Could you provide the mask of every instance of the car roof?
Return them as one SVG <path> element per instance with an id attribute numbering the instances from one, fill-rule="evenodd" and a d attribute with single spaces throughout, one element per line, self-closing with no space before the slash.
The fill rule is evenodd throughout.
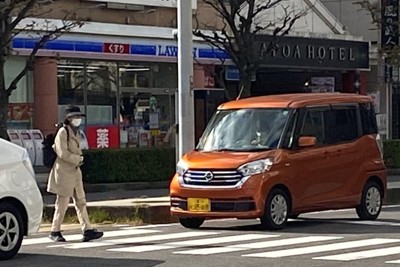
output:
<path id="1" fill-rule="evenodd" d="M 346 93 L 298 93 L 294 94 L 284 94 L 263 96 L 255 97 L 251 97 L 233 101 L 231 101 L 221 104 L 218 109 L 222 110 L 229 109 L 252 108 L 299 108 L 307 106 L 322 105 L 332 104 L 349 103 L 361 103 L 370 102 L 373 100 L 370 96 Z"/>

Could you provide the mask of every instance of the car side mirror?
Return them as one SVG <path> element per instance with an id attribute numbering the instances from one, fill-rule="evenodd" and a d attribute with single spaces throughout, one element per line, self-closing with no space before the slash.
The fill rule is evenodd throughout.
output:
<path id="1" fill-rule="evenodd" d="M 317 142 L 316 137 L 312 136 L 301 136 L 300 138 L 299 136 L 298 142 L 298 146 L 301 147 L 307 147 L 316 145 Z"/>

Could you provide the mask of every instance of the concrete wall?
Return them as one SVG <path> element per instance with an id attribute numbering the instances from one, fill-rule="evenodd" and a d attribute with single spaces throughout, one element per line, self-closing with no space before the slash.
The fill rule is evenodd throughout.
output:
<path id="1" fill-rule="evenodd" d="M 354 4 L 355 1 L 343 0 L 320 0 L 337 19 L 344 25 L 346 30 L 351 34 L 357 36 L 362 36 L 364 40 L 369 41 L 378 41 L 379 37 L 379 32 L 376 25 L 372 24 L 371 15 L 367 11 L 362 9 L 359 5 Z"/>
<path id="2" fill-rule="evenodd" d="M 177 8 L 172 8 L 160 7 L 144 6 L 144 10 L 137 10 L 113 9 L 105 7 L 101 2 L 86 2 L 79 0 L 64 0 L 62 1 L 57 1 L 41 10 L 39 15 L 35 15 L 35 17 L 58 19 L 64 18 L 68 13 L 68 17 L 78 18 L 84 21 L 88 21 L 119 24 L 134 25 L 143 25 L 163 27 L 168 27 L 177 28 Z M 201 29 L 203 24 L 221 26 L 221 21 L 214 10 L 205 6 L 201 0 L 198 0 L 197 9 L 192 11 L 196 15 Z M 195 26 L 196 21 L 194 18 L 193 25 Z"/>

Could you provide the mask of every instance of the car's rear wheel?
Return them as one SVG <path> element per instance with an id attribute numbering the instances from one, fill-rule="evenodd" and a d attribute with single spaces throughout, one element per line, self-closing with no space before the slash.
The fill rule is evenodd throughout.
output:
<path id="1" fill-rule="evenodd" d="M 272 230 L 279 230 L 284 228 L 288 219 L 290 203 L 289 205 L 289 198 L 287 194 L 284 190 L 277 188 L 274 189 L 272 189 L 267 198 L 265 205 L 265 209 L 263 217 L 260 218 L 262 228 Z"/>
<path id="2" fill-rule="evenodd" d="M 15 256 L 18 252 L 21 246 L 24 230 L 23 228 L 22 217 L 18 209 L 12 205 L 8 203 L 1 203 L 0 206 L 0 260 L 6 260 L 11 258 Z"/>
<path id="3" fill-rule="evenodd" d="M 381 211 L 383 195 L 382 194 L 382 188 L 375 182 L 369 180 L 364 187 L 360 204 L 356 208 L 356 212 L 360 219 L 365 220 L 375 220 L 379 215 Z"/>
<path id="4" fill-rule="evenodd" d="M 203 224 L 205 220 L 204 218 L 190 217 L 188 218 L 179 218 L 179 220 L 180 224 L 186 228 L 197 229 Z"/>

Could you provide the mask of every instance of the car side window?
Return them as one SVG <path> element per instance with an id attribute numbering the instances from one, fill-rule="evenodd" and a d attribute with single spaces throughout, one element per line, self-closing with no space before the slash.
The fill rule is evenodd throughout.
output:
<path id="1" fill-rule="evenodd" d="M 363 135 L 372 134 L 376 134 L 378 133 L 378 129 L 376 120 L 376 116 L 372 103 L 368 102 L 370 103 L 362 103 L 359 105 L 360 109 L 360 115 L 362 126 L 362 133 Z"/>
<path id="2" fill-rule="evenodd" d="M 326 144 L 326 132 L 325 127 L 327 119 L 327 114 L 330 109 L 324 108 L 310 108 L 305 110 L 304 120 L 300 132 L 300 136 L 312 136 L 316 137 L 317 145 L 321 145 Z"/>
<path id="3" fill-rule="evenodd" d="M 352 141 L 359 137 L 358 125 L 357 114 L 357 106 L 336 106 L 332 108 L 331 113 L 331 120 L 329 126 L 329 131 L 330 135 L 329 142 L 331 144 Z"/>

